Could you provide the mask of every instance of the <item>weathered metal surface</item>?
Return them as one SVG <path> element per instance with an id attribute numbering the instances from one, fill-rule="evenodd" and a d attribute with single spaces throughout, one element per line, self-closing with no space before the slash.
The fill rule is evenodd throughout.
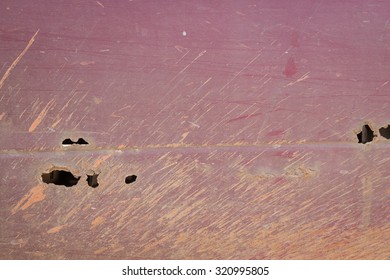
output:
<path id="1" fill-rule="evenodd" d="M 388 1 L 319 2 L 315 1 L 52 1 L 0 1 L 0 173 L 0 259 L 118 259 L 158 258 L 173 259 L 221 258 L 225 259 L 390 258 L 390 206 L 389 140 L 379 134 L 379 129 L 390 124 L 389 67 L 390 30 Z M 70 171 L 79 180 L 75 186 L 67 187 L 42 182 L 58 180 L 58 174 L 42 178 L 54 170 Z M 357 135 L 367 123 L 375 136 L 372 142 L 359 143 Z M 371 135 L 364 128 L 359 140 L 365 142 Z M 76 142 L 81 138 L 89 144 L 61 145 Z"/>

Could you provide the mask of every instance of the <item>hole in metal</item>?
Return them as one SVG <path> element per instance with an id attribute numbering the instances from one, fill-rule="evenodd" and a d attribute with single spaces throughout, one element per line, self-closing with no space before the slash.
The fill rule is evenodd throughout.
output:
<path id="1" fill-rule="evenodd" d="M 136 181 L 137 177 L 136 175 L 129 175 L 131 176 L 127 176 L 125 179 L 125 183 L 127 184 L 130 184 Z"/>
<path id="2" fill-rule="evenodd" d="M 385 138 L 388 139 L 390 139 L 390 126 L 389 124 L 386 128 L 384 127 L 380 128 L 379 131 L 380 135 Z"/>
<path id="3" fill-rule="evenodd" d="M 71 172 L 63 170 L 54 170 L 48 173 L 42 173 L 42 181 L 47 184 L 63 185 L 67 187 L 71 187 L 77 184 L 80 178 L 81 177 L 75 177 Z"/>
<path id="4" fill-rule="evenodd" d="M 373 131 L 370 127 L 369 125 L 364 125 L 361 132 L 357 134 L 357 137 L 359 141 L 358 143 L 366 144 L 367 143 L 373 141 L 373 138 L 376 137 L 376 136 Z"/>
<path id="5" fill-rule="evenodd" d="M 70 138 L 66 138 L 68 139 L 63 140 L 62 145 L 66 146 L 71 145 L 88 145 L 89 143 L 82 138 L 79 138 L 77 141 L 77 142 L 72 141 Z"/>
<path id="6" fill-rule="evenodd" d="M 87 181 L 88 185 L 92 187 L 93 188 L 95 188 L 99 186 L 99 184 L 97 180 L 99 174 L 94 174 L 92 175 L 87 175 Z"/>

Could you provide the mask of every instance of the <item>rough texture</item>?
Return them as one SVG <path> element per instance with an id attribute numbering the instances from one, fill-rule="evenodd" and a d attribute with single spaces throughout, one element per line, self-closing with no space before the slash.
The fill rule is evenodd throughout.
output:
<path id="1" fill-rule="evenodd" d="M 380 136 L 378 130 L 390 124 L 389 62 L 390 56 L 390 1 L 380 1 L 232 1 L 51 1 L 3 0 L 0 6 L 0 259 L 348 259 L 390 259 L 390 140 Z M 68 187 L 43 183 L 41 175 L 55 170 L 66 170 L 81 178 L 76 186 Z M 376 136 L 372 142 L 359 145 L 357 135 L 367 123 Z M 61 146 L 64 138 L 76 142 L 80 137 L 89 144 Z M 95 189 L 87 185 L 87 176 L 97 175 L 98 185 Z M 136 174 L 136 181 L 125 185 L 125 177 Z"/>

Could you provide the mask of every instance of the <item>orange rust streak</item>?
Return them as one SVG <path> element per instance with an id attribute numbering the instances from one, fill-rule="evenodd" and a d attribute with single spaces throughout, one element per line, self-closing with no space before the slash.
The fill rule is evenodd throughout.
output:
<path id="1" fill-rule="evenodd" d="M 59 225 L 61 226 L 57 226 L 52 228 L 47 231 L 48 234 L 52 234 L 57 233 L 62 230 L 63 227 L 65 227 L 65 225 Z"/>
<path id="2" fill-rule="evenodd" d="M 11 210 L 13 214 L 20 210 L 24 210 L 28 208 L 32 205 L 38 202 L 43 200 L 45 198 L 45 194 L 44 193 L 45 187 L 41 185 L 37 185 L 39 186 L 34 187 L 26 194 L 23 197 L 12 210 Z"/>
<path id="3" fill-rule="evenodd" d="M 19 62 L 29 49 L 34 42 L 35 40 L 35 38 L 39 32 L 39 29 L 38 29 L 29 41 L 25 48 L 13 62 L 9 68 L 7 70 L 0 81 L 0 90 L 3 86 L 5 81 L 11 73 L 11 72 L 14 68 Z"/>
<path id="4" fill-rule="evenodd" d="M 49 110 L 51 106 L 54 102 L 54 100 L 51 100 L 39 114 L 38 116 L 33 122 L 30 127 L 28 131 L 30 132 L 30 133 L 34 131 L 42 121 L 46 115 Z"/>

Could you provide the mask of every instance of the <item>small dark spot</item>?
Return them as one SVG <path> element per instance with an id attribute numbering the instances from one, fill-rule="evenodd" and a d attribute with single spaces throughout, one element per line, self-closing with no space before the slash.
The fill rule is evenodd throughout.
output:
<path id="1" fill-rule="evenodd" d="M 99 186 L 97 179 L 99 174 L 95 174 L 91 175 L 87 175 L 87 181 L 88 185 L 92 187 L 93 188 L 95 188 Z"/>
<path id="2" fill-rule="evenodd" d="M 137 177 L 136 175 L 130 175 L 132 176 L 127 176 L 125 179 L 125 183 L 128 184 L 130 184 L 136 181 Z"/>
<path id="3" fill-rule="evenodd" d="M 82 138 L 79 138 L 77 141 L 77 142 L 72 141 L 70 138 L 66 138 L 68 139 L 63 140 L 62 145 L 88 145 L 89 143 Z"/>
<path id="4" fill-rule="evenodd" d="M 80 178 L 81 177 L 75 177 L 71 172 L 63 170 L 54 170 L 48 173 L 42 173 L 42 181 L 47 184 L 63 185 L 67 187 L 71 187 L 77 184 Z"/>
<path id="5" fill-rule="evenodd" d="M 390 126 L 389 124 L 386 128 L 384 127 L 380 128 L 379 131 L 380 135 L 385 138 L 388 139 L 390 139 Z"/>
<path id="6" fill-rule="evenodd" d="M 376 137 L 376 136 L 373 131 L 370 127 L 369 125 L 364 125 L 361 132 L 357 134 L 357 137 L 359 141 L 358 143 L 366 144 L 367 143 L 373 141 L 373 138 Z"/>

